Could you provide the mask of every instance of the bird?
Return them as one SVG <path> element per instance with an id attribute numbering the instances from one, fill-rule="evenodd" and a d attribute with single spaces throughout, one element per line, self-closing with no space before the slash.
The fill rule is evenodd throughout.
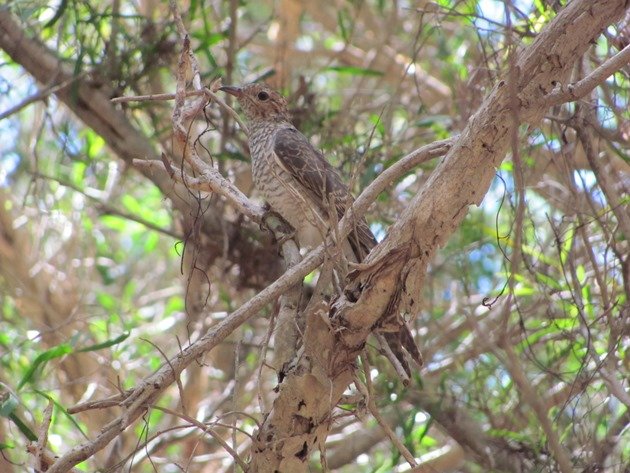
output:
<path id="1" fill-rule="evenodd" d="M 235 97 L 247 120 L 249 132 L 248 140 L 252 162 L 252 171 L 254 184 L 272 209 L 290 224 L 295 230 L 300 248 L 314 248 L 323 242 L 354 200 L 348 187 L 334 167 L 329 162 L 292 123 L 286 99 L 266 83 L 251 83 L 241 86 L 226 85 L 218 89 Z M 373 248 L 378 244 L 364 217 L 353 222 L 352 230 L 346 240 L 342 242 L 344 256 L 352 263 L 361 263 Z M 402 351 L 402 347 L 421 365 L 421 355 L 406 324 L 402 323 L 398 332 L 384 334 L 385 339 L 406 372 L 411 373 Z"/>
<path id="2" fill-rule="evenodd" d="M 254 83 L 243 86 L 224 86 L 219 89 L 235 97 L 242 109 L 248 122 L 250 151 L 252 160 L 253 182 L 273 211 L 279 213 L 295 230 L 300 248 L 314 248 L 323 242 L 330 231 L 332 225 L 342 218 L 353 201 L 350 191 L 337 171 L 303 134 L 292 125 L 286 99 L 280 94 L 264 83 Z M 365 219 L 361 218 L 354 222 L 353 229 L 344 245 L 344 255 L 354 263 L 361 262 L 377 242 Z"/>

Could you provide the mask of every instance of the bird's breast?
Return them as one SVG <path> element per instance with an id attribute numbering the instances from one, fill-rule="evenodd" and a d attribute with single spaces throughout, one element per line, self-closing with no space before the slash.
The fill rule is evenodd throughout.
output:
<path id="1" fill-rule="evenodd" d="M 253 130 L 250 139 L 250 148 L 252 160 L 252 173 L 255 186 L 273 210 L 281 215 L 295 229 L 301 247 L 315 247 L 322 242 L 327 230 L 327 220 L 322 217 L 306 191 L 296 178 L 280 165 L 274 154 L 274 133 L 258 134 Z"/>

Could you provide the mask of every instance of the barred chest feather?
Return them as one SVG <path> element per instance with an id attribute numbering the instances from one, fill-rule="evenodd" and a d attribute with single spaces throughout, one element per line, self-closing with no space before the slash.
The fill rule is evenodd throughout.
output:
<path id="1" fill-rule="evenodd" d="M 271 124 L 267 122 L 260 123 L 252 122 L 250 126 L 250 133 L 249 142 L 252 161 L 252 173 L 255 186 L 274 211 L 280 214 L 296 231 L 298 240 L 301 247 L 315 247 L 321 243 L 327 231 L 326 219 L 322 217 L 313 204 L 309 203 L 309 198 L 297 180 L 283 168 L 274 155 L 274 144 L 276 131 L 292 126 L 288 124 Z"/>

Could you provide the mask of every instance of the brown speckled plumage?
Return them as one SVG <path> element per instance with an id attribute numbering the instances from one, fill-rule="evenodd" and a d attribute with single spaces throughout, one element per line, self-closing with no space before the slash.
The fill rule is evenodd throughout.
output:
<path id="1" fill-rule="evenodd" d="M 221 89 L 236 97 L 248 120 L 250 131 L 249 140 L 254 182 L 273 210 L 277 212 L 295 228 L 300 247 L 313 247 L 322 242 L 330 228 L 330 222 L 339 220 L 353 200 L 348 188 L 332 166 L 290 122 L 286 99 L 265 84 L 256 83 L 240 87 L 225 86 Z M 360 218 L 347 240 L 351 249 L 346 256 L 357 262 L 361 261 L 375 245 L 376 241 L 365 220 Z"/>

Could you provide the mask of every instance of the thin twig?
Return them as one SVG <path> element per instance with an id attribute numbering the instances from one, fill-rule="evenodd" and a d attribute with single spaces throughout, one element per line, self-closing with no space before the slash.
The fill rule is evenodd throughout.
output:
<path id="1" fill-rule="evenodd" d="M 365 388 L 367 392 L 367 405 L 368 409 L 379 425 L 394 445 L 412 468 L 418 466 L 414 457 L 400 440 L 393 430 L 389 426 L 380 413 L 374 401 L 373 388 L 370 371 L 370 365 L 367 356 L 363 352 L 361 359 L 365 374 L 366 384 Z M 357 383 L 357 387 L 362 384 L 358 378 L 355 378 L 355 383 Z"/>
<path id="2" fill-rule="evenodd" d="M 205 172 L 201 177 L 197 178 L 192 177 L 185 173 L 176 173 L 173 177 L 176 182 L 180 182 L 190 189 L 208 193 L 215 193 L 225 198 L 240 212 L 247 217 L 256 222 L 261 222 L 265 212 L 264 208 L 248 199 L 233 183 L 226 179 L 214 168 L 207 166 Z M 133 165 L 142 168 L 158 170 L 162 172 L 169 173 L 165 166 L 161 161 L 151 160 L 133 159 Z"/>
<path id="3" fill-rule="evenodd" d="M 45 455 L 46 447 L 48 440 L 48 433 L 52 419 L 53 407 L 53 401 L 49 398 L 49 402 L 44 411 L 44 417 L 40 427 L 36 447 L 35 460 L 38 471 L 46 471 L 48 465 L 46 464 Z"/>
<path id="4" fill-rule="evenodd" d="M 125 399 L 130 395 L 132 390 L 127 390 L 123 392 L 104 399 L 88 401 L 72 406 L 67 409 L 67 414 L 74 414 L 85 411 L 89 410 L 98 409 L 102 409 L 112 407 L 119 406 L 121 402 Z"/>
<path id="5" fill-rule="evenodd" d="M 546 436 L 551 452 L 557 463 L 559 468 L 562 473 L 571 473 L 573 468 L 569 453 L 562 444 L 548 416 L 548 409 L 528 378 L 522 367 L 521 362 L 510 343 L 501 343 L 501 348 L 507 357 L 503 355 L 497 348 L 493 349 L 494 354 L 503 362 L 509 373 L 511 378 L 518 387 L 521 394 L 521 398 L 531 407 L 539 422 Z"/>
<path id="6" fill-rule="evenodd" d="M 513 174 L 515 183 L 516 205 L 516 213 L 514 225 L 514 240 L 513 249 L 510 260 L 509 278 L 508 282 L 510 290 L 510 300 L 515 292 L 515 282 L 522 259 L 523 226 L 525 207 L 525 190 L 523 166 L 519 148 L 519 123 L 521 123 L 520 110 L 518 95 L 518 82 L 521 74 L 516 58 L 516 48 L 514 44 L 511 18 L 513 6 L 510 0 L 506 0 L 504 4 L 506 23 L 506 42 L 509 53 L 508 61 L 509 63 L 508 78 L 507 82 L 510 108 L 510 117 L 513 123 L 510 136 L 510 143 L 514 168 Z M 504 311 L 505 316 L 499 324 L 504 337 L 508 330 L 509 311 Z"/>
<path id="7" fill-rule="evenodd" d="M 35 178 L 49 180 L 55 182 L 64 187 L 69 188 L 95 202 L 97 210 L 104 215 L 114 215 L 140 224 L 151 230 L 155 231 L 179 240 L 184 239 L 181 234 L 160 226 L 154 223 L 135 215 L 125 212 L 114 207 L 82 189 L 78 186 L 62 179 L 37 172 L 34 172 L 30 174 Z M 142 161 L 146 163 L 151 161 Z"/>
<path id="8" fill-rule="evenodd" d="M 189 41 L 190 36 L 184 25 L 183 21 L 175 0 L 169 0 L 169 7 L 173 16 L 179 36 L 184 42 Z M 187 60 L 193 73 L 193 87 L 197 90 L 201 90 L 201 77 L 199 65 L 195 57 L 190 48 L 185 48 L 185 52 L 187 56 Z"/>
<path id="9" fill-rule="evenodd" d="M 404 386 L 408 386 L 410 384 L 410 380 L 409 376 L 406 372 L 400 361 L 393 352 L 385 338 L 383 334 L 375 332 L 374 335 L 379 343 L 381 349 L 385 356 L 394 368 L 398 376 L 401 380 Z"/>
<path id="10" fill-rule="evenodd" d="M 110 101 L 114 103 L 122 103 L 138 101 L 167 101 L 176 99 L 176 94 L 168 93 L 164 93 L 162 94 L 154 94 L 134 96 L 124 96 L 112 98 Z M 196 90 L 194 91 L 187 91 L 185 94 L 186 97 L 201 96 L 207 93 L 203 90 Z"/>
<path id="11" fill-rule="evenodd" d="M 152 406 L 153 408 L 180 418 L 199 428 L 214 438 L 233 458 L 244 471 L 247 471 L 247 466 L 235 450 L 230 447 L 211 427 L 191 417 L 161 406 Z M 234 426 L 223 424 L 220 427 L 234 428 Z M 240 430 L 244 433 L 247 432 Z M 212 425 L 216 425 L 214 422 Z"/>
<path id="12" fill-rule="evenodd" d="M 68 79 L 54 86 L 41 90 L 0 114 L 0 120 L 9 117 L 9 116 L 18 112 L 32 103 L 42 100 L 62 89 L 79 80 L 84 78 L 89 72 L 84 72 Z"/>
<path id="13" fill-rule="evenodd" d="M 188 414 L 185 401 L 185 398 L 183 385 L 179 376 L 177 376 L 175 380 L 178 388 L 179 396 L 179 401 L 183 411 L 183 415 L 187 416 Z M 149 344 L 159 351 L 165 361 L 172 369 L 172 365 L 170 360 L 161 348 L 154 343 L 144 337 L 140 337 L 140 341 L 141 340 Z"/>
<path id="14" fill-rule="evenodd" d="M 562 85 L 544 97 L 545 105 L 551 107 L 565 102 L 578 100 L 586 95 L 606 80 L 610 76 L 626 65 L 630 64 L 630 43 L 614 56 L 607 60 L 584 78 L 577 82 L 564 87 Z"/>
<path id="15" fill-rule="evenodd" d="M 214 91 L 209 88 L 204 88 L 204 92 L 218 104 L 223 109 L 232 116 L 246 135 L 249 135 L 249 130 L 245 123 L 243 122 L 238 114 L 218 96 L 216 95 Z"/>

